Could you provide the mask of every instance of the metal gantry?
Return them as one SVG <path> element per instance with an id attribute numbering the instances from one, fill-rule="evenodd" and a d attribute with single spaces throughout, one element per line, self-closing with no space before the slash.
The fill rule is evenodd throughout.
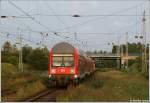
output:
<path id="1" fill-rule="evenodd" d="M 146 20 L 145 15 L 145 10 L 143 13 L 143 17 L 142 21 L 143 25 L 143 30 L 142 34 L 143 38 L 142 43 L 142 72 L 147 72 L 147 48 L 146 35 L 146 23 L 145 25 Z"/>
<path id="2" fill-rule="evenodd" d="M 20 29 L 18 27 L 18 39 L 19 39 L 17 44 L 19 44 L 19 68 L 21 71 L 21 72 L 25 71 L 23 69 L 23 61 L 22 48 L 22 37 Z"/>
<path id="3" fill-rule="evenodd" d="M 126 32 L 126 68 L 128 68 L 128 32 Z"/>

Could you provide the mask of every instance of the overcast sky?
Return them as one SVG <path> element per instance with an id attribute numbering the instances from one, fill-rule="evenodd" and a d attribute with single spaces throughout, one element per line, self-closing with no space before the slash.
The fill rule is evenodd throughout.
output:
<path id="1" fill-rule="evenodd" d="M 27 44 L 33 46 L 37 46 L 36 43 L 38 43 L 42 40 L 39 32 L 43 32 L 48 33 L 48 38 L 43 40 L 49 49 L 56 43 L 62 41 L 67 41 L 74 44 L 82 49 L 87 50 L 104 50 L 111 51 L 111 45 L 108 45 L 108 43 L 112 43 L 117 44 L 119 39 L 119 44 L 125 43 L 125 33 L 128 32 L 129 37 L 129 42 L 135 42 L 139 41 L 134 38 L 136 34 L 141 34 L 142 30 L 142 24 L 141 20 L 142 20 L 143 11 L 146 10 L 146 14 L 147 22 L 146 20 L 147 37 L 147 41 L 150 41 L 150 37 L 148 29 L 150 30 L 149 21 L 150 17 L 148 18 L 149 9 L 149 5 L 148 0 L 126 1 L 126 0 L 122 1 L 118 0 L 100 1 L 94 0 L 96 1 L 83 1 L 85 0 L 79 1 L 69 1 L 65 0 L 65 1 L 58 0 L 54 1 L 40 0 L 26 0 L 18 1 L 16 0 L 11 2 L 5 0 L 1 2 L 0 15 L 15 16 L 17 17 L 15 19 L 11 18 L 7 19 L 1 19 L 0 24 L 0 31 L 3 32 L 2 36 L 6 36 L 8 33 L 10 34 L 8 39 L 4 38 L 1 38 L 2 41 L 10 40 L 14 42 L 17 41 L 17 35 L 19 31 L 22 34 L 23 38 L 34 42 L 34 43 L 23 40 L 23 45 Z M 55 35 L 54 36 L 54 32 L 56 32 L 63 37 L 61 38 Z M 70 38 L 64 40 L 63 36 L 70 37 Z M 72 17 L 72 15 L 80 15 L 80 17 Z M 87 46 L 85 45 L 87 41 Z"/>

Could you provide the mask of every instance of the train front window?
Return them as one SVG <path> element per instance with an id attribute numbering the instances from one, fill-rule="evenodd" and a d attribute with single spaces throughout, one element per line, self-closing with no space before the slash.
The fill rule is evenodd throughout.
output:
<path id="1" fill-rule="evenodd" d="M 53 56 L 52 59 L 52 66 L 57 67 L 73 67 L 74 65 L 74 57 L 72 56 Z"/>
<path id="2" fill-rule="evenodd" d="M 66 67 L 72 67 L 74 64 L 74 58 L 72 57 L 63 57 L 63 62 Z"/>
<path id="3" fill-rule="evenodd" d="M 52 60 L 52 66 L 59 66 L 57 67 L 61 66 L 62 62 L 62 57 L 53 57 Z"/>

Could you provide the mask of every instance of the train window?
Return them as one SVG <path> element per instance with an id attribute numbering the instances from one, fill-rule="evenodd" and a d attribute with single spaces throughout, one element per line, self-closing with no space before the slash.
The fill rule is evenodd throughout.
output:
<path id="1" fill-rule="evenodd" d="M 54 66 L 59 67 L 70 67 L 74 66 L 74 57 L 72 56 L 53 56 L 52 59 L 52 66 L 53 66 L 56 67 Z"/>
<path id="2" fill-rule="evenodd" d="M 54 66 L 61 66 L 62 62 L 62 57 L 54 57 L 53 55 L 52 61 L 53 59 L 52 64 Z"/>
<path id="3" fill-rule="evenodd" d="M 63 61 L 65 66 L 67 66 L 72 67 L 74 64 L 74 57 L 72 56 L 70 57 L 63 57 Z"/>

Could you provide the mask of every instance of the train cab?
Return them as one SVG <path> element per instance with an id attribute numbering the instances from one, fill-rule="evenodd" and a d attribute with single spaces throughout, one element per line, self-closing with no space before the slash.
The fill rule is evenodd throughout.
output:
<path id="1" fill-rule="evenodd" d="M 65 42 L 62 43 L 59 43 L 54 46 L 50 51 L 50 54 L 49 59 L 50 57 L 49 66 L 49 78 L 53 79 L 54 80 L 58 80 L 62 78 L 68 80 L 72 79 L 77 78 L 78 61 L 78 59 L 77 50 L 71 45 Z"/>
<path id="2" fill-rule="evenodd" d="M 77 49 L 70 44 L 65 42 L 61 42 L 57 44 L 53 46 L 54 47 L 50 50 L 49 61 L 49 66 L 48 70 L 49 80 L 53 82 L 52 84 L 54 83 L 63 84 L 65 83 L 66 84 L 73 81 L 74 83 L 78 83 L 79 80 L 81 80 L 94 72 L 95 68 L 93 60 L 90 59 L 83 51 L 79 50 L 77 52 Z"/>

